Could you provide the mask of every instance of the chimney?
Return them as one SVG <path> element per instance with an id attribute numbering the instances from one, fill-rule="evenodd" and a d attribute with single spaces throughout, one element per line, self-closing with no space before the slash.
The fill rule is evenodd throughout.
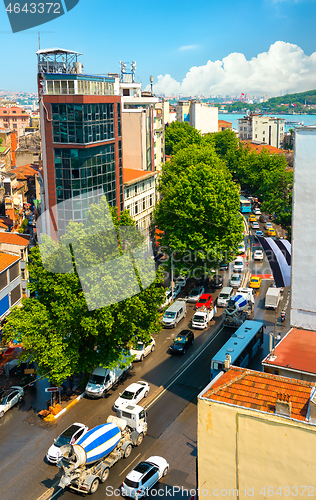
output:
<path id="1" fill-rule="evenodd" d="M 275 414 L 282 416 L 291 417 L 291 407 L 290 396 L 287 394 L 282 393 L 278 393 L 276 402 L 275 407 Z"/>

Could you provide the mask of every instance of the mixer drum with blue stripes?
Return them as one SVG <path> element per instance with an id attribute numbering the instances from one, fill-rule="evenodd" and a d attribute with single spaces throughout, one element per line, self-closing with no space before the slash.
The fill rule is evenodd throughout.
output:
<path id="1" fill-rule="evenodd" d="M 230 299 L 228 304 L 227 311 L 228 314 L 232 314 L 235 312 L 241 311 L 245 309 L 246 308 L 248 303 L 247 299 L 243 296 L 239 294 Z"/>
<path id="2" fill-rule="evenodd" d="M 119 428 L 115 425 L 111 423 L 108 423 L 97 426 L 89 431 L 79 440 L 77 444 L 81 446 L 85 450 L 86 454 L 86 464 L 92 463 L 108 455 L 116 446 L 119 442 L 121 438 L 121 432 Z"/>

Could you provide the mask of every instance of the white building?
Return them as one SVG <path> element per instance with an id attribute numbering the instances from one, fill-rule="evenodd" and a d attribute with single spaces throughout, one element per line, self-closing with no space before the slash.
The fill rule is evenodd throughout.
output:
<path id="1" fill-rule="evenodd" d="M 152 219 L 152 214 L 156 201 L 156 182 L 158 174 L 155 172 L 142 171 L 128 168 L 123 168 L 124 198 L 124 208 L 128 210 L 131 216 L 136 223 L 137 227 L 145 237 L 148 243 L 150 242 Z"/>
<path id="2" fill-rule="evenodd" d="M 265 116 L 267 115 L 251 114 L 241 119 L 238 120 L 239 124 L 239 138 L 245 140 L 250 140 L 254 142 L 263 143 L 279 148 L 283 145 L 284 135 L 284 126 L 285 120 L 280 118 Z"/>
<path id="3" fill-rule="evenodd" d="M 294 164 L 293 197 L 292 238 L 292 265 L 291 288 L 291 326 L 316 331 L 316 304 L 314 291 L 316 280 L 316 235 L 315 231 L 316 217 L 316 200 L 315 196 L 316 190 L 315 161 L 316 135 L 316 126 L 295 128 L 295 149 Z"/>
<path id="4" fill-rule="evenodd" d="M 218 132 L 218 107 L 209 105 L 205 103 L 201 103 L 196 101 L 191 101 L 190 118 L 190 124 L 193 126 L 203 134 L 210 133 Z"/>

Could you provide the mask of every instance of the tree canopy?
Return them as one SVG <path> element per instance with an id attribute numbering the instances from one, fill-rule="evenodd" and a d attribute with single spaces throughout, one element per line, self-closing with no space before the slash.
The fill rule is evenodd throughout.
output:
<path id="1" fill-rule="evenodd" d="M 202 140 L 201 133 L 187 122 L 182 122 L 174 121 L 166 128 L 165 133 L 165 149 L 166 155 L 171 155 L 182 149 L 187 147 L 191 144 L 200 144 Z"/>
<path id="2" fill-rule="evenodd" d="M 90 371 L 97 365 L 113 367 L 119 360 L 123 361 L 123 351 L 138 338 L 148 343 L 152 334 L 160 330 L 158 308 L 163 300 L 163 292 L 156 285 L 162 280 L 153 270 L 153 260 L 144 253 L 142 237 L 136 230 L 135 223 L 126 210 L 119 217 L 116 208 L 109 208 L 104 197 L 99 204 L 90 206 L 86 225 L 71 221 L 64 236 L 56 243 L 48 237 L 44 237 L 40 247 L 36 246 L 31 251 L 28 267 L 30 276 L 29 290 L 34 297 L 22 299 L 23 307 L 13 309 L 4 327 L 4 337 L 6 341 L 18 340 L 24 345 L 22 360 L 31 359 L 37 363 L 39 375 L 47 376 L 54 384 L 59 384 L 72 373 Z M 104 215 L 111 214 L 111 220 Z"/>
<path id="3" fill-rule="evenodd" d="M 160 190 L 162 197 L 155 210 L 155 219 L 157 226 L 164 232 L 161 242 L 177 255 L 177 259 L 179 270 L 192 266 L 202 265 L 206 271 L 212 268 L 227 255 L 233 255 L 242 239 L 243 224 L 239 213 L 239 194 L 237 186 L 232 182 L 231 176 L 225 165 L 218 157 L 212 144 L 202 145 L 193 144 L 185 149 L 178 151 L 164 167 L 160 185 Z"/>

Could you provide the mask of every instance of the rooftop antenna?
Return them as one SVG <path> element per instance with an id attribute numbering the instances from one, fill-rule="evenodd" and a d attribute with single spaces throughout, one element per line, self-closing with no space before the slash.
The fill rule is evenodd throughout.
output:
<path id="1" fill-rule="evenodd" d="M 151 91 L 151 94 L 153 94 L 153 83 L 154 79 L 153 76 L 150 76 Z"/>

